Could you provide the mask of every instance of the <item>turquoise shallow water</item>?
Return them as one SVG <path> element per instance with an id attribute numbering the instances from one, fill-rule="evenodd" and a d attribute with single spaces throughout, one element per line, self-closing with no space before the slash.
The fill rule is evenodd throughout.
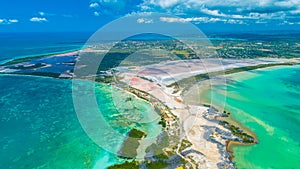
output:
<path id="1" fill-rule="evenodd" d="M 82 128 L 77 118 L 74 108 L 72 98 L 71 81 L 46 78 L 23 76 L 16 76 L 0 75 L 0 143 L 1 147 L 0 160 L 0 168 L 70 168 L 74 169 L 78 168 L 105 168 L 110 165 L 123 162 L 124 160 L 120 159 L 114 154 L 107 151 L 95 144 L 86 134 Z M 147 124 L 140 124 L 135 120 L 141 117 L 155 119 L 159 120 L 159 116 L 153 111 L 153 107 L 146 102 L 132 98 L 132 103 L 137 109 L 133 109 L 127 102 L 127 106 L 120 105 L 121 108 L 115 109 L 114 102 L 108 93 L 112 90 L 110 86 L 96 84 L 95 91 L 97 94 L 97 101 L 103 111 L 103 115 L 107 121 L 114 129 L 117 132 L 124 135 L 132 128 L 138 128 L 153 136 L 160 134 L 161 128 L 155 120 Z M 122 137 L 121 139 L 107 140 L 117 148 L 119 148 L 124 140 Z M 113 89 L 118 95 L 118 99 L 127 98 L 131 95 L 119 90 Z M 83 85 L 91 82 L 82 82 Z M 125 104 L 121 100 L 119 104 Z M 101 124 L 97 124 L 101 129 Z M 103 135 L 98 136 L 103 138 Z"/>
<path id="2" fill-rule="evenodd" d="M 256 133 L 259 143 L 251 146 L 235 146 L 233 149 L 235 157 L 234 161 L 239 169 L 275 168 L 281 169 L 286 168 L 300 168 L 300 77 L 300 66 L 290 66 L 288 67 L 276 67 L 234 74 L 230 75 L 228 79 L 229 83 L 227 87 L 227 98 L 225 108 L 231 112 L 233 118 L 237 120 Z M 217 100 L 222 100 L 224 93 L 218 90 L 207 92 L 208 97 L 212 97 Z"/>

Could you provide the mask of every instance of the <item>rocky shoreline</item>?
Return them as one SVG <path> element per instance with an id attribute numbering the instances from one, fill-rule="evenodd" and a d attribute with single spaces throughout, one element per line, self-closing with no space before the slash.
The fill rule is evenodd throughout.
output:
<path id="1" fill-rule="evenodd" d="M 220 125 L 220 121 L 216 120 L 216 116 L 220 116 L 223 115 L 214 109 L 215 108 L 203 107 L 203 106 L 199 108 L 203 111 L 200 113 L 202 117 L 201 121 L 205 119 L 210 125 L 203 125 L 201 126 L 205 132 L 203 134 L 203 141 L 208 142 L 215 145 L 219 154 L 220 154 L 220 158 L 212 162 L 210 158 L 210 154 L 203 153 L 193 144 L 179 152 L 177 148 L 172 150 L 176 152 L 177 156 L 182 156 L 184 160 L 190 163 L 189 167 L 198 168 L 235 168 L 234 163 L 230 160 L 231 156 L 227 151 L 227 141 L 238 140 L 238 137 L 234 135 L 227 129 Z M 174 135 L 174 127 L 170 126 L 170 124 L 174 124 L 175 120 L 179 121 L 179 130 L 184 133 L 184 138 L 189 142 L 193 142 L 189 137 L 188 131 L 185 131 L 184 124 L 185 122 L 181 118 L 182 114 L 178 113 L 178 108 L 180 112 L 181 111 L 187 108 L 191 107 L 191 105 L 186 105 L 179 101 L 177 101 L 182 99 L 178 96 L 174 100 L 175 105 L 169 105 L 164 105 L 166 97 L 170 97 L 169 95 L 165 96 L 164 95 L 164 99 L 155 97 L 151 92 L 152 91 L 147 91 L 147 87 L 144 88 L 136 84 L 142 84 L 138 82 L 133 85 L 129 83 L 126 83 L 130 86 L 128 91 L 145 100 L 150 102 L 153 106 L 157 106 L 161 107 L 163 106 L 167 107 L 167 111 L 161 114 L 166 123 L 165 129 L 169 135 Z M 152 87 L 156 85 L 151 81 L 149 81 L 145 78 L 133 77 L 129 77 L 129 78 L 133 78 L 137 81 L 137 79 L 143 82 L 143 84 L 150 83 Z M 165 92 L 168 91 L 168 94 L 173 93 L 172 90 L 165 87 Z M 155 86 L 161 89 L 164 88 L 160 85 Z M 124 76 L 121 78 L 125 83 L 124 79 L 128 78 Z M 165 147 L 165 149 L 172 149 L 172 147 Z M 170 118 L 171 115 L 174 118 Z M 179 140 L 179 143 L 183 140 Z M 210 164 L 216 164 L 214 166 Z"/>

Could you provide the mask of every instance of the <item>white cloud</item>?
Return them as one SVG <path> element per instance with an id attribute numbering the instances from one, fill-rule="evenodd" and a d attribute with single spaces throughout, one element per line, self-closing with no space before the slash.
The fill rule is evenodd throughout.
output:
<path id="1" fill-rule="evenodd" d="M 245 24 L 244 21 L 240 20 L 230 19 L 219 18 L 201 17 L 182 18 L 171 17 L 160 17 L 160 21 L 164 22 L 175 23 L 179 23 L 194 22 L 198 24 L 201 23 L 213 23 L 220 22 L 232 24 Z"/>
<path id="2" fill-rule="evenodd" d="M 138 21 L 136 22 L 140 23 L 144 23 L 144 19 L 142 18 L 140 18 L 136 20 Z"/>
<path id="3" fill-rule="evenodd" d="M 29 20 L 32 22 L 47 22 L 48 20 L 46 18 L 42 17 L 34 17 Z"/>
<path id="4" fill-rule="evenodd" d="M 194 16 L 215 17 L 223 18 L 228 20 L 233 19 L 228 23 L 233 23 L 233 20 L 239 20 L 238 23 L 255 22 L 251 20 L 262 20 L 262 19 L 271 21 L 278 20 L 278 21 L 283 20 L 287 18 L 299 18 L 300 10 L 300 0 L 247 0 L 243 1 L 235 0 L 176 0 L 144 0 L 144 2 L 139 5 L 141 11 L 148 12 L 146 11 L 166 12 L 175 15 L 182 15 L 190 17 Z"/>
<path id="5" fill-rule="evenodd" d="M 20 22 L 16 19 L 9 19 L 8 21 L 11 23 L 17 23 Z"/>
<path id="6" fill-rule="evenodd" d="M 275 0 L 249 0 L 245 1 L 233 0 L 222 0 L 224 1 L 216 0 L 144 0 L 144 1 L 143 5 L 154 6 L 162 8 L 172 8 L 176 7 L 183 8 L 183 7 L 191 9 L 199 9 L 203 7 L 218 9 L 223 9 L 227 8 L 243 10 L 259 9 L 267 8 L 269 9 L 274 7 L 287 8 L 291 8 L 295 7 L 299 9 L 300 8 L 300 4 L 299 0 L 287 0 L 283 1 Z"/>
<path id="7" fill-rule="evenodd" d="M 218 10 L 210 10 L 206 8 L 202 7 L 204 8 L 199 9 L 202 10 L 200 11 L 208 15 L 213 16 L 221 17 L 225 18 L 240 19 L 274 19 L 282 19 L 286 16 L 285 15 L 283 12 L 269 13 L 263 13 L 251 12 L 243 15 L 239 14 L 225 14 L 221 12 Z"/>
<path id="8" fill-rule="evenodd" d="M 138 18 L 140 19 L 137 19 L 137 23 L 144 23 L 149 24 L 153 23 L 153 19 L 142 18 Z"/>
<path id="9" fill-rule="evenodd" d="M 155 12 L 170 13 L 168 14 L 187 17 L 184 19 L 178 19 L 174 18 L 165 20 L 171 22 L 204 22 L 208 23 L 219 22 L 223 22 L 229 24 L 241 24 L 256 23 L 256 21 L 273 22 L 276 20 L 279 24 L 285 20 L 291 20 L 296 19 L 295 23 L 299 22 L 300 6 L 300 0 L 246 0 L 242 1 L 238 0 L 169 0 L 144 0 L 140 3 L 135 3 L 139 1 L 131 0 L 94 0 L 89 4 L 90 8 L 99 9 L 101 8 L 101 14 L 108 15 L 114 14 L 121 15 L 129 15 L 132 13 Z M 152 22 L 154 21 L 145 21 L 142 15 L 141 19 L 136 22 L 141 23 Z M 100 12 L 94 12 L 94 16 L 99 16 Z"/>
<path id="10" fill-rule="evenodd" d="M 226 24 L 227 23 L 232 24 L 245 24 L 244 21 L 240 20 L 231 19 L 227 20 Z"/>
<path id="11" fill-rule="evenodd" d="M 157 4 L 163 8 L 166 8 L 171 7 L 180 2 L 180 0 L 152 0 L 150 1 L 154 4 Z"/>
<path id="12" fill-rule="evenodd" d="M 44 16 L 46 14 L 44 12 L 40 11 L 39 14 L 40 16 Z"/>
<path id="13" fill-rule="evenodd" d="M 218 18 L 214 18 L 202 17 L 198 17 L 184 18 L 168 17 L 160 17 L 160 20 L 163 22 L 175 23 L 176 22 L 182 23 L 189 22 L 197 22 L 201 23 L 200 22 L 204 23 L 213 22 L 220 21 L 220 19 Z"/>
<path id="14" fill-rule="evenodd" d="M 258 20 L 254 23 L 259 24 L 267 24 L 269 22 L 266 21 Z"/>
<path id="15" fill-rule="evenodd" d="M 291 21 L 284 20 L 283 22 L 278 25 L 300 25 L 300 22 L 289 22 Z"/>
<path id="16" fill-rule="evenodd" d="M 300 14 L 300 9 L 296 9 L 298 10 L 294 10 L 290 11 L 291 14 L 295 14 L 296 15 Z"/>
<path id="17" fill-rule="evenodd" d="M 200 9 L 201 11 L 202 12 L 209 15 L 216 16 L 226 17 L 226 14 L 221 13 L 219 10 L 210 10 L 206 8 L 204 8 L 204 7 Z"/>
<path id="18" fill-rule="evenodd" d="M 54 13 L 49 13 L 42 11 L 40 11 L 36 14 L 40 16 L 40 17 L 53 16 L 58 15 Z"/>
<path id="19" fill-rule="evenodd" d="M 192 20 L 192 18 L 182 18 L 168 17 L 160 17 L 160 21 L 165 22 L 173 23 L 176 22 L 181 22 L 182 23 L 187 22 L 191 22 Z"/>
<path id="20" fill-rule="evenodd" d="M 38 16 L 39 14 L 41 19 L 42 18 L 56 16 L 69 17 L 67 18 L 73 17 L 73 15 L 67 14 L 60 14 L 48 13 L 41 11 L 39 13 L 38 11 Z"/>
<path id="21" fill-rule="evenodd" d="M 95 11 L 94 14 L 95 16 L 99 16 L 100 14 L 100 13 Z"/>
<path id="22" fill-rule="evenodd" d="M 99 7 L 99 4 L 95 2 L 96 3 L 92 3 L 88 6 L 91 8 L 95 8 Z"/>
<path id="23" fill-rule="evenodd" d="M 4 19 L 0 19 L 0 24 L 8 25 L 9 24 L 17 23 L 20 21 L 16 19 L 8 19 L 2 18 Z"/>
<path id="24" fill-rule="evenodd" d="M 154 13 L 152 12 L 132 12 L 125 15 L 126 16 L 135 16 L 144 17 L 148 17 L 152 15 Z"/>

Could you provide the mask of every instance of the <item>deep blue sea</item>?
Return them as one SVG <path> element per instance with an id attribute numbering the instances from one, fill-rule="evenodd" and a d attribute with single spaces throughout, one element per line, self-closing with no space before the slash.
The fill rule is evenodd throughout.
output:
<path id="1" fill-rule="evenodd" d="M 78 49 L 81 49 L 92 33 L 79 32 L 81 33 L 0 33 L 0 63 L 6 60 L 10 60 L 16 58 L 41 55 L 53 53 L 58 53 L 66 51 L 70 51 Z"/>
<path id="2" fill-rule="evenodd" d="M 88 39 L 93 35 L 93 32 L 72 32 L 74 33 L 66 32 L 54 32 L 48 33 L 44 32 L 36 33 L 6 33 L 0 32 L 0 63 L 16 58 L 20 58 L 25 57 L 59 53 L 76 50 L 83 48 Z M 144 34 L 130 37 L 126 40 L 137 40 L 135 41 L 144 40 L 169 40 L 173 38 L 161 35 L 153 34 Z M 210 41 L 217 40 L 243 40 L 245 39 L 230 38 L 226 38 L 219 37 L 217 38 L 209 38 Z M 187 37 L 182 37 L 183 39 L 196 40 L 204 40 L 206 39 L 189 36 Z"/>

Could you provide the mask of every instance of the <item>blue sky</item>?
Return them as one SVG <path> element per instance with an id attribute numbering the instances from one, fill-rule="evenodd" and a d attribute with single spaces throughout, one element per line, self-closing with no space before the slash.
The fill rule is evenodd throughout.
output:
<path id="1" fill-rule="evenodd" d="M 160 21 L 182 23 L 190 22 L 205 30 L 219 31 L 246 30 L 300 30 L 300 1 L 298 0 L 209 0 L 91 0 L 19 0 L 1 2 L 0 9 L 0 32 L 18 32 L 31 31 L 31 32 L 40 31 L 48 32 L 55 31 L 95 31 L 104 25 L 122 16 L 137 14 L 141 14 L 141 18 L 136 21 L 142 24 L 150 24 L 156 21 L 143 19 L 142 14 L 154 12 L 168 13 L 175 16 L 171 17 L 160 18 Z"/>

